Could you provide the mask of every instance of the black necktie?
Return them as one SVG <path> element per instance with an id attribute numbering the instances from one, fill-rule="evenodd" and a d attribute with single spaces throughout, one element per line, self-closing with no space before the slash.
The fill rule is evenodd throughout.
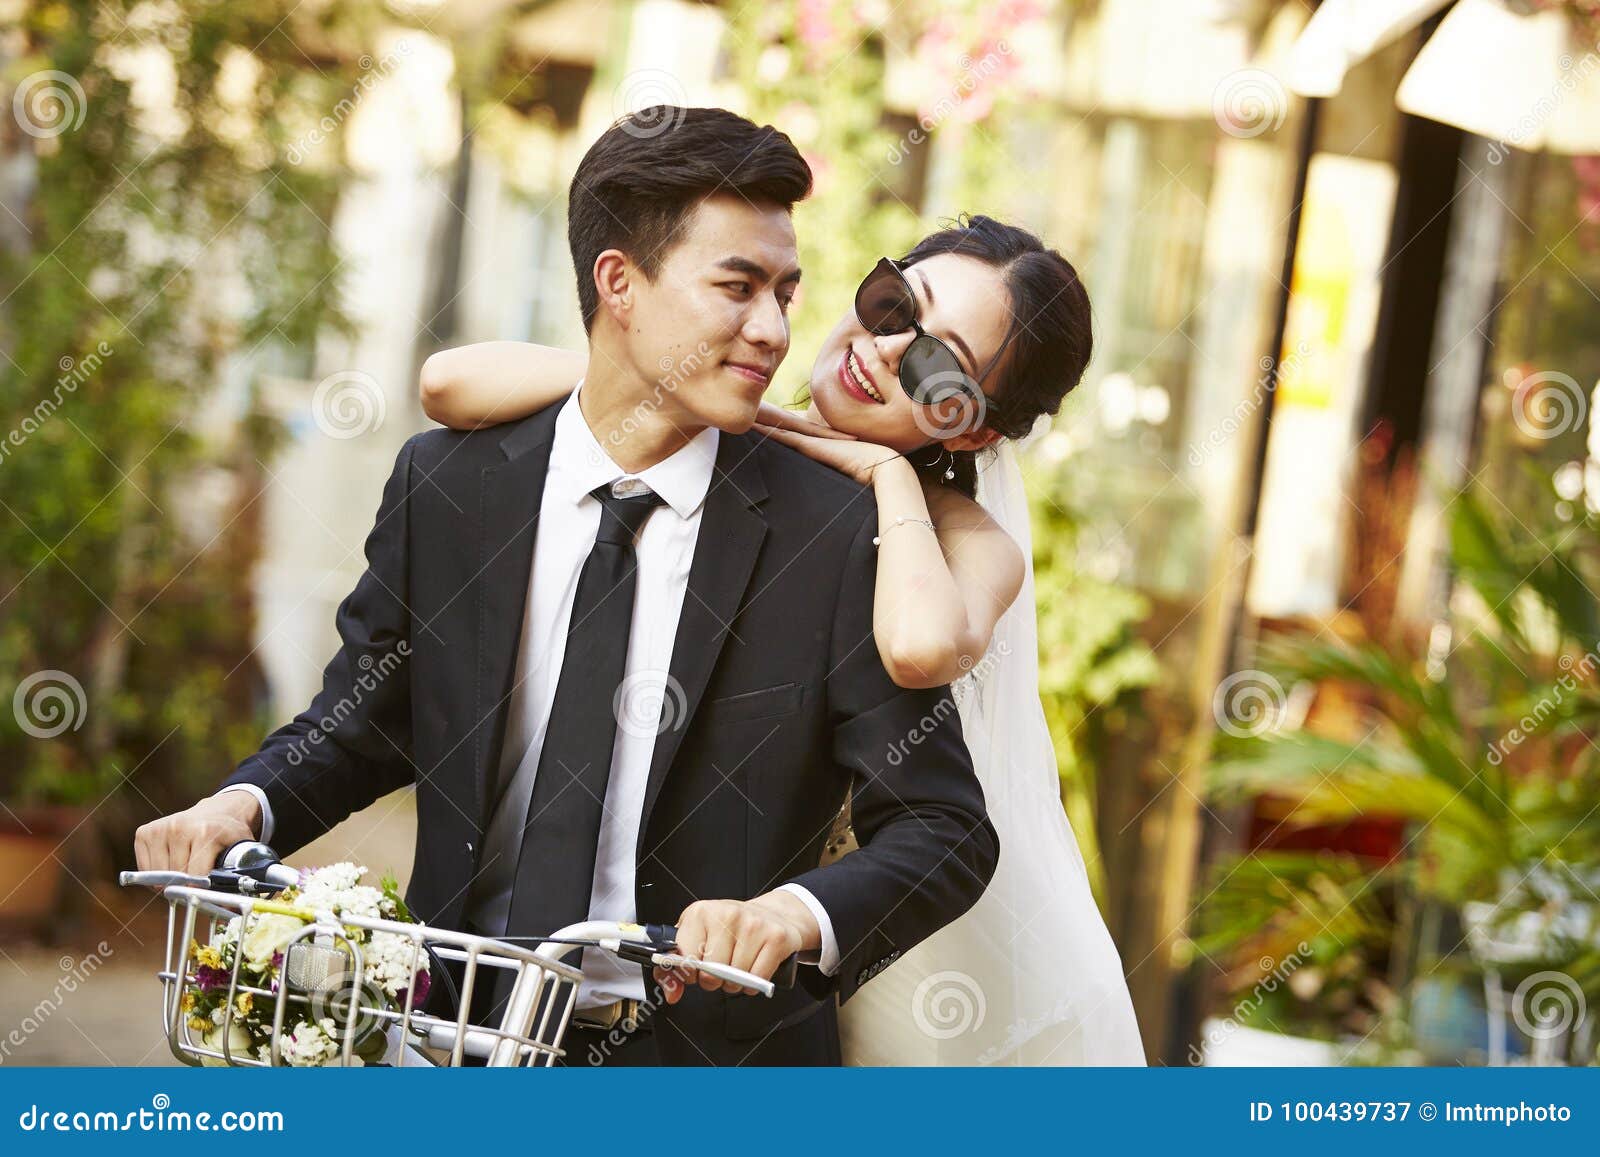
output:
<path id="1" fill-rule="evenodd" d="M 663 500 L 653 492 L 618 499 L 605 484 L 592 492 L 603 506 L 597 538 L 581 572 L 570 618 L 563 661 L 540 755 L 522 840 L 506 931 L 507 935 L 544 935 L 587 918 L 604 805 L 617 727 L 613 698 L 624 677 L 636 584 L 635 540 L 646 519 Z"/>

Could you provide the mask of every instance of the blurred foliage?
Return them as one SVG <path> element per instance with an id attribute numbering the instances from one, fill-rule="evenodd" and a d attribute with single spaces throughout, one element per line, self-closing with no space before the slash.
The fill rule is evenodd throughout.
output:
<path id="1" fill-rule="evenodd" d="M 1206 952 L 1234 952 L 1239 958 L 1274 957 L 1287 942 L 1310 941 L 1317 967 L 1368 959 L 1394 938 L 1388 915 L 1408 899 L 1448 915 L 1447 927 L 1471 926 L 1472 905 L 1485 905 L 1488 926 L 1510 925 L 1551 905 L 1523 895 L 1523 884 L 1537 873 L 1572 882 L 1572 901 L 1587 905 L 1600 878 L 1600 750 L 1591 738 L 1600 719 L 1600 639 L 1592 588 L 1599 575 L 1596 524 L 1537 532 L 1491 506 L 1493 496 L 1469 489 L 1452 504 L 1452 556 L 1458 582 L 1450 653 L 1430 661 L 1413 657 L 1399 643 L 1286 637 L 1263 649 L 1263 667 L 1286 687 L 1301 681 L 1348 689 L 1358 706 L 1354 716 L 1308 728 L 1219 737 L 1212 772 L 1212 799 L 1224 803 L 1258 800 L 1266 818 L 1289 830 L 1379 816 L 1406 820 L 1409 837 L 1400 857 L 1386 864 L 1323 854 L 1253 852 L 1218 866 L 1195 943 Z M 1593 945 L 1553 941 L 1538 967 L 1565 971 L 1600 1000 L 1600 962 Z M 1420 944 L 1419 980 L 1439 966 L 1462 967 L 1449 959 L 1466 937 L 1446 934 L 1442 945 Z M 1310 990 L 1291 1020 L 1313 1032 L 1334 1027 Z M 1255 980 L 1247 967 L 1231 989 L 1236 992 Z M 1342 1018 L 1337 1027 L 1361 1032 L 1360 1022 Z"/>
<path id="2" fill-rule="evenodd" d="M 1263 850 L 1232 863 L 1212 865 L 1201 892 L 1209 897 L 1194 947 L 1209 956 L 1238 957 L 1221 985 L 1236 1001 L 1228 1015 L 1239 1024 L 1271 1031 L 1291 1026 L 1298 1032 L 1327 1040 L 1349 1031 L 1363 1036 L 1381 1024 L 1387 1028 L 1397 999 L 1369 963 L 1385 954 L 1394 934 L 1393 922 L 1381 899 L 1389 868 L 1375 868 L 1354 856 L 1326 852 L 1308 853 Z"/>
<path id="3" fill-rule="evenodd" d="M 89 805 L 108 840 L 125 849 L 133 825 L 204 792 L 261 733 L 259 693 L 250 660 L 260 472 L 277 432 L 248 406 L 244 420 L 215 420 L 218 387 L 231 358 L 273 349 L 304 367 L 316 332 L 341 325 L 336 259 L 329 232 L 340 176 L 337 146 L 318 152 L 320 163 L 289 163 L 355 85 L 378 3 L 301 7 L 288 0 L 169 0 L 163 4 L 75 1 L 24 4 L 4 76 L 7 105 L 20 86 L 34 101 L 7 140 L 7 202 L 20 223 L 0 256 L 1 398 L 6 425 L 0 541 L 0 686 L 6 697 L 38 671 L 59 672 L 82 687 L 86 707 L 56 737 L 38 738 L 21 729 L 28 707 L 0 713 L 0 797 L 13 807 L 54 803 Z M 166 83 L 173 87 L 175 115 L 156 115 Z"/>
<path id="4" fill-rule="evenodd" d="M 1081 541 L 1087 522 L 1070 500 L 1072 460 L 1055 469 L 1036 468 L 1029 473 L 1039 640 L 1039 689 L 1054 741 L 1065 805 L 1087 865 L 1096 896 L 1104 897 L 1096 811 L 1097 789 L 1095 752 L 1107 715 L 1136 701 L 1140 690 L 1158 683 L 1161 673 L 1158 659 L 1136 629 L 1150 612 L 1149 600 L 1134 590 L 1093 577 L 1082 565 Z"/>

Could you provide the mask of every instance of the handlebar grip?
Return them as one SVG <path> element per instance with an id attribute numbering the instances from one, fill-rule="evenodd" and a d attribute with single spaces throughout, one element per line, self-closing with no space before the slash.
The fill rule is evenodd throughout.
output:
<path id="1" fill-rule="evenodd" d="M 644 928 L 647 937 L 659 948 L 666 950 L 677 951 L 677 926 L 668 924 L 646 924 Z M 778 988 L 793 988 L 797 980 L 797 972 L 799 964 L 798 953 L 794 953 L 785 958 L 774 971 L 770 981 Z"/>

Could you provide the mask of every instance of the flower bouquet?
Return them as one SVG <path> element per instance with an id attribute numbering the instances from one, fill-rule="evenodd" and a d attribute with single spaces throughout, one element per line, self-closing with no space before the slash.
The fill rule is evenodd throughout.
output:
<path id="1" fill-rule="evenodd" d="M 272 1063 L 273 1026 L 279 1004 L 285 1004 L 276 1062 L 296 1066 L 337 1065 L 343 1063 L 345 1041 L 353 1037 L 350 1063 L 360 1065 L 383 1059 L 389 1044 L 387 1028 L 408 1005 L 419 1009 L 430 990 L 429 958 L 420 938 L 338 921 L 343 916 L 416 924 L 390 875 L 376 887 L 361 883 L 368 869 L 343 862 L 302 872 L 299 883 L 283 890 L 275 899 L 254 901 L 248 914 L 214 925 L 209 945 L 192 942 L 180 1002 L 187 1025 L 208 1047 L 260 1063 Z"/>

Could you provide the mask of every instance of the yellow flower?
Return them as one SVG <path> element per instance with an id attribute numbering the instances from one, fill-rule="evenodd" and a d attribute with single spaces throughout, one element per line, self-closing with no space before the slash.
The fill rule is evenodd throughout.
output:
<path id="1" fill-rule="evenodd" d="M 195 1002 L 195 993 L 191 990 L 185 990 L 181 998 L 180 1006 L 183 1011 L 188 1012 L 193 1009 Z"/>
<path id="2" fill-rule="evenodd" d="M 241 992 L 236 997 L 235 1003 L 241 1015 L 248 1015 L 251 1011 L 253 1003 L 253 994 L 248 992 Z"/>
<path id="3" fill-rule="evenodd" d="M 219 951 L 213 946 L 201 946 L 197 942 L 194 946 L 194 956 L 198 964 L 218 968 L 224 967 L 223 962 Z"/>
<path id="4" fill-rule="evenodd" d="M 207 1031 L 214 1027 L 208 1017 L 193 1016 L 188 1019 L 188 1025 L 192 1030 L 201 1031 Z"/>

